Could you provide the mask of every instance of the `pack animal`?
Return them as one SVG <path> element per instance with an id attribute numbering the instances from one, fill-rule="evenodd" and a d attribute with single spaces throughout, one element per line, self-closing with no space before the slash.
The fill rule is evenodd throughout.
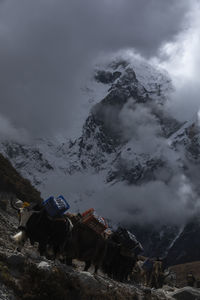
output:
<path id="1" fill-rule="evenodd" d="M 109 276 L 114 279 L 121 281 L 126 281 L 128 280 L 137 261 L 137 255 L 144 250 L 141 245 L 131 233 L 127 230 L 123 228 L 120 228 L 111 235 L 107 241 L 107 248 L 105 258 L 103 264 L 103 271 Z"/>
<path id="2" fill-rule="evenodd" d="M 85 262 L 85 266 L 84 271 L 87 271 L 92 264 L 95 268 L 95 273 L 97 273 L 98 269 L 101 265 L 105 255 L 106 247 L 106 241 L 102 235 L 98 234 L 93 230 L 86 225 L 75 221 L 73 224 L 74 226 L 71 233 L 71 237 L 65 247 L 65 255 L 67 263 L 70 264 L 72 263 L 72 259 L 77 259 Z"/>
<path id="3" fill-rule="evenodd" d="M 13 236 L 13 240 L 18 244 L 18 250 L 21 250 L 25 242 L 29 239 L 32 245 L 37 241 L 39 245 L 38 248 L 40 255 L 46 255 L 47 245 L 53 249 L 54 258 L 56 258 L 57 254 L 61 252 L 70 236 L 73 226 L 71 222 L 68 218 L 64 218 L 56 219 L 50 218 L 44 208 L 39 205 L 30 205 L 26 207 L 23 202 L 18 200 L 17 203 L 11 202 L 11 206 L 18 211 L 19 221 L 19 225 L 18 229 L 20 230 L 17 234 Z"/>

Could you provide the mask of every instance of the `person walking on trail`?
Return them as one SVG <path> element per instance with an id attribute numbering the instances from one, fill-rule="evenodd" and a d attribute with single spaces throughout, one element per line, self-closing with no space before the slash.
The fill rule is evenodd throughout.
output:
<path id="1" fill-rule="evenodd" d="M 187 275 L 187 285 L 193 287 L 194 287 L 196 280 L 192 272 L 189 272 Z"/>

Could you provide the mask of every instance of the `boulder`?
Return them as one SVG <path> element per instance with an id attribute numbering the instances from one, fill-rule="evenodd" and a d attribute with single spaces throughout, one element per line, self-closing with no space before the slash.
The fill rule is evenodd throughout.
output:
<path id="1" fill-rule="evenodd" d="M 169 295 L 175 299 L 180 300 L 200 300 L 200 290 L 195 288 L 189 287 L 185 287 L 180 289 L 175 292 L 174 292 Z"/>

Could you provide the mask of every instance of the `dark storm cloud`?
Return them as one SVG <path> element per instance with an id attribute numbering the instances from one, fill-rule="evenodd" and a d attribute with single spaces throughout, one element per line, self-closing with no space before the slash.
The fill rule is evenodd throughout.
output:
<path id="1" fill-rule="evenodd" d="M 127 48 L 135 48 L 138 52 L 147 57 L 156 55 L 158 49 L 164 42 L 172 40 L 182 27 L 191 2 L 187 1 L 163 0 L 104 0 L 100 1 L 94 0 L 55 0 L 36 0 L 32 1 L 18 0 L 5 0 L 0 2 L 0 94 L 1 114 L 12 121 L 13 126 L 25 128 L 33 135 L 47 134 L 64 129 L 69 132 L 75 119 L 80 112 L 81 100 L 79 93 L 79 87 L 94 61 L 99 54 L 118 51 Z"/>

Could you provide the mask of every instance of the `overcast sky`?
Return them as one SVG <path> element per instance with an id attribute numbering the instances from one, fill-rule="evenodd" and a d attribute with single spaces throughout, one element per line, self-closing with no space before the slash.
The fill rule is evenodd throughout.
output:
<path id="1" fill-rule="evenodd" d="M 0 0 L 0 102 L 1 106 L 0 119 L 1 131 L 12 133 L 13 127 L 26 129 L 31 136 L 46 135 L 62 131 L 69 135 L 73 128 L 73 123 L 83 104 L 79 94 L 79 87 L 91 69 L 91 65 L 101 56 L 127 49 L 134 49 L 147 59 L 151 59 L 167 68 L 175 76 L 182 76 L 183 70 L 187 70 L 192 74 L 187 78 L 193 86 L 193 97 L 197 99 L 198 90 L 194 77 L 199 73 L 199 59 L 197 54 L 199 49 L 199 43 L 197 39 L 199 31 L 199 11 L 195 0 L 76 0 Z M 178 111 L 180 101 L 187 102 L 181 88 L 172 106 Z M 196 106 L 199 101 L 194 100 Z M 187 49 L 190 53 L 187 58 Z M 173 69 L 177 69 L 176 75 Z"/>

